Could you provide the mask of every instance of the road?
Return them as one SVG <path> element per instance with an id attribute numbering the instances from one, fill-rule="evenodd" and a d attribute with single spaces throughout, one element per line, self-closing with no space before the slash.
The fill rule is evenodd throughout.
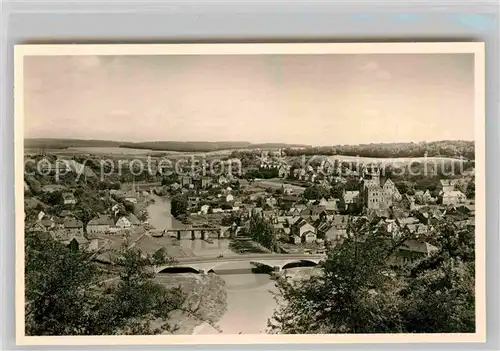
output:
<path id="1" fill-rule="evenodd" d="M 302 254 L 245 254 L 247 255 L 242 255 L 226 257 L 193 257 L 181 258 L 177 259 L 177 263 L 207 263 L 219 261 L 229 262 L 233 261 L 238 262 L 254 260 L 292 260 L 323 259 L 327 256 L 323 255 Z"/>

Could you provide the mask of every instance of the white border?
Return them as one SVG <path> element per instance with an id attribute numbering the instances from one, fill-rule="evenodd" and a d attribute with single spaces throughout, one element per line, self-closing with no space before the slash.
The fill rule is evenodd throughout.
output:
<path id="1" fill-rule="evenodd" d="M 296 343 L 400 343 L 417 342 L 421 343 L 470 342 L 486 342 L 485 265 L 485 222 L 486 218 L 485 197 L 485 72 L 484 43 L 477 42 L 469 43 L 454 43 L 305 43 L 283 44 L 136 44 L 63 45 L 17 45 L 14 50 L 15 146 L 15 192 L 16 234 L 16 297 L 15 301 L 16 319 L 16 341 L 18 345 L 148 345 L 171 344 L 257 344 Z M 25 336 L 24 331 L 24 201 L 23 180 L 24 131 L 23 80 L 23 57 L 31 55 L 47 56 L 74 55 L 216 55 L 311 54 L 416 54 L 469 53 L 475 56 L 475 116 L 476 206 L 476 332 L 467 334 L 458 333 L 450 334 L 339 334 L 317 335 L 226 335 L 212 335 L 97 336 Z"/>

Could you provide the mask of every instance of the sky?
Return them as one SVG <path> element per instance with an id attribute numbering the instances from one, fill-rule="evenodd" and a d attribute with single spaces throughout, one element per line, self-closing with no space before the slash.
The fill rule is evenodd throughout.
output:
<path id="1" fill-rule="evenodd" d="M 26 56 L 24 64 L 25 137 L 100 139 L 123 141 L 222 141 L 279 142 L 314 145 L 331 145 L 388 142 L 425 141 L 455 139 L 474 140 L 474 56 L 469 54 L 324 54 L 307 55 L 113 56 Z"/>

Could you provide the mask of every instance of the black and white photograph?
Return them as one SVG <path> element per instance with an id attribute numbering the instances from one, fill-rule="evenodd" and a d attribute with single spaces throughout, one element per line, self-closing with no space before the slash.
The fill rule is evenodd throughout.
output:
<path id="1" fill-rule="evenodd" d="M 398 341 L 481 341 L 485 339 L 485 279 L 484 48 L 482 43 L 413 43 L 335 44 L 311 44 L 17 45 L 15 65 L 16 165 L 16 333 L 26 343 L 58 343 L 60 336 L 68 343 L 85 343 L 85 336 L 104 343 L 210 343 L 274 341 L 351 342 Z"/>

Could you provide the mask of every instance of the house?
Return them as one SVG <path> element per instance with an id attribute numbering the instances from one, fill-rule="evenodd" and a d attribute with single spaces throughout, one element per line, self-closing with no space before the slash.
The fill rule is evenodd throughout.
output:
<path id="1" fill-rule="evenodd" d="M 136 193 L 133 191 L 132 191 L 124 194 L 124 200 L 130 202 L 134 204 L 137 204 L 138 200 L 137 199 Z"/>
<path id="2" fill-rule="evenodd" d="M 330 242 L 334 242 L 337 241 L 336 229 L 334 225 L 330 223 L 325 222 L 318 225 L 317 228 L 318 237 L 320 236 L 324 237 L 326 241 Z"/>
<path id="3" fill-rule="evenodd" d="M 37 216 L 38 221 L 41 221 L 45 216 L 45 212 L 41 211 L 40 211 Z"/>
<path id="4" fill-rule="evenodd" d="M 212 179 L 208 177 L 201 177 L 200 179 L 195 182 L 195 184 L 198 188 L 202 189 L 206 189 L 208 187 L 212 184 Z"/>
<path id="5" fill-rule="evenodd" d="M 424 192 L 423 190 L 419 190 L 417 191 L 416 191 L 414 195 L 415 201 L 416 203 L 423 204 L 423 198 Z"/>
<path id="6" fill-rule="evenodd" d="M 108 215 L 99 215 L 99 216 L 90 220 L 88 224 L 87 225 L 87 232 L 90 233 L 104 233 L 109 231 L 112 226 L 114 226 L 114 221 L 112 217 Z"/>
<path id="7" fill-rule="evenodd" d="M 402 207 L 407 210 L 413 210 L 415 207 L 415 200 L 413 196 L 410 196 L 406 194 L 405 193 L 402 197 L 401 204 Z"/>
<path id="8" fill-rule="evenodd" d="M 299 199 L 299 197 L 292 195 L 285 195 L 280 198 L 280 202 L 284 204 L 291 205 L 298 201 Z"/>
<path id="9" fill-rule="evenodd" d="M 254 207 L 251 212 L 252 215 L 257 215 L 262 214 L 263 210 L 263 208 L 261 207 Z"/>
<path id="10" fill-rule="evenodd" d="M 79 220 L 72 218 L 69 217 L 64 219 L 63 226 L 64 230 L 69 234 L 76 235 L 83 235 L 83 223 Z"/>
<path id="11" fill-rule="evenodd" d="M 56 224 L 54 220 L 51 218 L 44 218 L 40 220 L 40 223 L 48 230 L 52 229 L 54 228 Z"/>
<path id="12" fill-rule="evenodd" d="M 405 218 L 400 218 L 396 219 L 396 222 L 400 228 L 403 228 L 407 226 L 408 225 L 415 224 L 419 223 L 419 220 L 417 218 L 413 217 L 407 217 Z"/>
<path id="13" fill-rule="evenodd" d="M 192 184 L 192 178 L 188 176 L 182 176 L 180 180 L 181 184 L 182 187 L 186 187 Z"/>
<path id="14" fill-rule="evenodd" d="M 419 235 L 423 235 L 428 233 L 428 229 L 427 225 L 420 223 L 413 223 L 415 224 L 410 224 L 406 225 L 406 228 L 409 232 L 418 236 Z"/>
<path id="15" fill-rule="evenodd" d="M 475 174 L 475 168 L 470 168 L 472 169 L 464 170 L 462 173 L 463 176 L 466 177 L 473 177 Z"/>
<path id="16" fill-rule="evenodd" d="M 46 232 L 47 230 L 47 228 L 39 221 L 37 221 L 32 224 L 28 226 L 27 227 L 27 231 L 30 232 L 38 232 L 36 233 Z"/>
<path id="17" fill-rule="evenodd" d="M 443 205 L 455 205 L 465 203 L 467 199 L 465 195 L 461 191 L 457 190 L 452 190 L 454 191 L 445 191 L 440 194 L 440 200 Z"/>
<path id="18" fill-rule="evenodd" d="M 313 243 L 316 241 L 317 237 L 315 231 L 307 231 L 303 233 L 301 237 L 303 242 L 307 244 Z"/>
<path id="19" fill-rule="evenodd" d="M 277 204 L 277 199 L 274 197 L 267 197 L 265 201 L 267 205 L 271 207 L 275 207 Z"/>
<path id="20" fill-rule="evenodd" d="M 429 190 L 427 189 L 422 196 L 422 201 L 425 205 L 426 204 L 436 201 L 435 200 L 432 196 Z"/>
<path id="21" fill-rule="evenodd" d="M 76 203 L 76 198 L 75 198 L 73 193 L 69 192 L 66 192 L 62 194 L 63 202 L 66 205 L 75 205 Z"/>
<path id="22" fill-rule="evenodd" d="M 228 183 L 228 182 L 227 178 L 223 175 L 220 175 L 217 180 L 218 184 L 222 185 Z"/>
<path id="23" fill-rule="evenodd" d="M 35 198 L 25 198 L 24 201 L 24 208 L 27 209 L 45 208 L 49 207 L 48 206 L 39 200 Z"/>
<path id="24" fill-rule="evenodd" d="M 299 169 L 295 169 L 293 174 L 294 178 L 301 180 L 305 180 L 307 176 L 307 173 L 305 169 L 301 168 Z"/>
<path id="25" fill-rule="evenodd" d="M 153 191 L 158 187 L 161 187 L 161 182 L 154 182 L 152 183 L 139 183 L 135 185 L 136 190 L 142 192 L 147 192 L 151 193 Z"/>
<path id="26" fill-rule="evenodd" d="M 225 198 L 226 202 L 230 202 L 234 201 L 234 196 L 231 194 L 227 194 Z"/>
<path id="27" fill-rule="evenodd" d="M 344 196 L 343 194 L 344 202 L 347 204 L 357 204 L 359 201 L 360 192 L 358 191 L 344 191 Z"/>
<path id="28" fill-rule="evenodd" d="M 465 205 L 466 210 L 468 211 L 468 215 L 471 217 L 474 217 L 475 215 L 475 205 L 473 204 L 468 204 L 470 205 Z"/>
<path id="29" fill-rule="evenodd" d="M 475 224 L 474 220 L 468 219 L 466 220 L 456 221 L 453 223 L 456 228 L 461 229 L 468 227 L 474 227 L 475 225 Z"/>
<path id="30" fill-rule="evenodd" d="M 64 218 L 65 217 L 72 217 L 75 215 L 69 210 L 62 210 L 59 215 L 59 216 Z"/>
<path id="31" fill-rule="evenodd" d="M 200 214 L 207 214 L 210 208 L 210 206 L 206 204 L 205 204 L 201 206 L 200 210 Z"/>
<path id="32" fill-rule="evenodd" d="M 305 217 L 306 216 L 315 216 L 326 215 L 325 209 L 323 206 L 317 205 L 312 205 L 300 212 L 300 215 Z"/>
<path id="33" fill-rule="evenodd" d="M 307 221 L 302 218 L 296 222 L 292 225 L 291 230 L 292 235 L 296 235 L 302 238 L 303 238 L 305 233 L 309 232 L 316 233 L 316 228 L 311 224 Z"/>
<path id="34" fill-rule="evenodd" d="M 327 203 L 327 201 L 324 197 L 320 199 L 318 203 L 319 206 L 325 207 Z"/>
<path id="35" fill-rule="evenodd" d="M 282 237 L 286 235 L 285 234 L 284 228 L 285 230 L 283 223 L 274 223 L 273 226 L 278 237 Z"/>
<path id="36" fill-rule="evenodd" d="M 188 202 L 189 207 L 194 207 L 198 206 L 199 202 L 200 202 L 201 198 L 196 196 L 189 196 L 187 200 Z"/>
<path id="37" fill-rule="evenodd" d="M 333 212 L 338 211 L 338 204 L 340 200 L 338 199 L 330 199 L 323 205 L 322 205 L 325 209 L 325 211 L 329 212 Z"/>
<path id="38" fill-rule="evenodd" d="M 291 169 L 289 165 L 280 165 L 278 168 L 278 177 L 282 178 L 286 178 L 289 177 L 290 173 L 290 169 Z"/>
<path id="39" fill-rule="evenodd" d="M 454 179 L 441 179 L 438 188 L 440 192 L 441 193 L 448 192 L 456 190 L 456 186 L 459 184 L 458 180 Z"/>
<path id="40" fill-rule="evenodd" d="M 132 226 L 139 226 L 141 223 L 137 217 L 132 213 L 130 213 L 127 217 L 128 220 Z"/>
<path id="41" fill-rule="evenodd" d="M 300 236 L 294 235 L 290 235 L 290 239 L 291 243 L 295 244 L 296 245 L 302 244 L 301 243 L 302 241 Z"/>
<path id="42" fill-rule="evenodd" d="M 42 188 L 42 192 L 49 193 L 60 191 L 62 191 L 66 188 L 62 185 L 58 184 L 52 184 L 48 185 L 44 185 Z"/>
<path id="43" fill-rule="evenodd" d="M 322 222 L 318 227 L 318 233 L 322 234 L 326 241 L 333 242 L 340 242 L 347 236 L 348 216 L 342 215 L 335 215 L 331 221 L 326 222 Z"/>
<path id="44" fill-rule="evenodd" d="M 126 229 L 131 227 L 132 225 L 130 221 L 127 217 L 123 216 L 116 221 L 115 226 L 117 228 L 122 229 Z"/>
<path id="45" fill-rule="evenodd" d="M 421 241 L 413 239 L 412 240 L 408 240 L 402 245 L 398 249 L 395 254 L 391 257 L 390 261 L 392 265 L 397 266 L 401 266 L 412 263 L 419 260 L 423 259 L 429 256 L 434 252 L 438 250 L 438 248 L 426 242 Z"/>

